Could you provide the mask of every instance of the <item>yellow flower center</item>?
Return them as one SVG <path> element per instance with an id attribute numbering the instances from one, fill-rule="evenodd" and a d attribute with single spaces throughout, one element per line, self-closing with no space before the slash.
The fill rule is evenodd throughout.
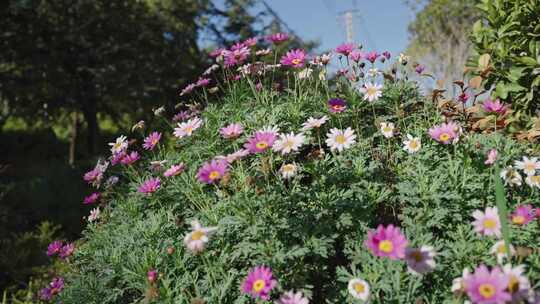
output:
<path id="1" fill-rule="evenodd" d="M 291 62 L 295 65 L 297 65 L 301 63 L 301 60 L 299 59 L 293 59 Z"/>
<path id="2" fill-rule="evenodd" d="M 211 171 L 209 175 L 209 179 L 212 180 L 214 180 L 220 177 L 220 173 L 219 172 L 214 170 L 215 171 Z"/>
<path id="3" fill-rule="evenodd" d="M 288 164 L 283 166 L 282 171 L 287 173 L 292 172 L 294 171 L 295 167 L 295 166 L 291 164 Z"/>
<path id="4" fill-rule="evenodd" d="M 388 253 L 392 252 L 393 248 L 393 245 L 391 241 L 386 240 L 379 242 L 379 250 L 384 251 L 382 252 Z"/>
<path id="5" fill-rule="evenodd" d="M 343 109 L 345 107 L 341 105 L 333 105 L 332 108 L 333 109 L 336 111 L 339 111 Z"/>
<path id="6" fill-rule="evenodd" d="M 192 240 L 197 241 L 201 239 L 205 234 L 203 231 L 197 230 L 192 233 L 191 238 Z"/>
<path id="7" fill-rule="evenodd" d="M 524 224 L 525 220 L 525 217 L 521 215 L 516 215 L 512 217 L 512 222 L 515 224 L 520 225 Z"/>
<path id="8" fill-rule="evenodd" d="M 508 286 L 508 291 L 509 289 L 510 293 L 514 293 L 518 291 L 520 286 L 519 281 L 516 277 L 516 276 L 511 275 L 510 278 Z"/>
<path id="9" fill-rule="evenodd" d="M 530 178 L 532 182 L 532 183 L 536 184 L 540 183 L 540 175 L 533 175 L 535 176 L 530 176 Z"/>
<path id="10" fill-rule="evenodd" d="M 439 140 L 443 142 L 445 142 L 449 140 L 450 139 L 450 135 L 447 133 L 443 133 L 439 135 Z"/>
<path id="11" fill-rule="evenodd" d="M 152 145 L 156 145 L 158 142 L 158 140 L 156 139 L 154 139 L 151 141 Z"/>
<path id="12" fill-rule="evenodd" d="M 336 142 L 339 144 L 344 144 L 346 141 L 346 137 L 344 135 L 340 134 L 341 135 L 336 136 L 335 141 Z"/>
<path id="13" fill-rule="evenodd" d="M 419 251 L 413 251 L 410 255 L 413 260 L 414 258 L 415 262 L 419 263 L 423 261 L 423 256 L 421 252 Z"/>
<path id="14" fill-rule="evenodd" d="M 370 88 L 367 88 L 366 94 L 369 96 L 373 96 L 377 93 L 377 89 L 373 87 L 368 87 Z"/>
<path id="15" fill-rule="evenodd" d="M 485 219 L 483 222 L 483 224 L 484 228 L 489 229 L 494 229 L 496 226 L 496 221 L 492 219 Z"/>
<path id="16" fill-rule="evenodd" d="M 487 283 L 483 284 L 481 284 L 478 289 L 478 291 L 483 298 L 485 299 L 489 299 L 493 297 L 495 295 L 496 291 L 495 287 L 491 284 Z"/>
<path id="17" fill-rule="evenodd" d="M 383 132 L 387 133 L 388 132 L 392 132 L 392 128 L 391 128 L 388 126 L 383 128 Z"/>
<path id="18" fill-rule="evenodd" d="M 264 280 L 260 279 L 259 279 L 254 282 L 252 287 L 255 292 L 260 292 L 265 286 L 266 285 Z"/>
<path id="19" fill-rule="evenodd" d="M 418 142 L 415 140 L 411 140 L 409 143 L 409 147 L 412 149 L 416 149 L 418 146 Z"/>
<path id="20" fill-rule="evenodd" d="M 258 142 L 257 144 L 256 142 L 256 147 L 259 149 L 266 149 L 268 146 L 269 145 L 265 142 Z"/>
<path id="21" fill-rule="evenodd" d="M 525 169 L 525 171 L 535 171 L 536 169 L 535 163 L 526 163 L 524 167 Z"/>
<path id="22" fill-rule="evenodd" d="M 188 126 L 184 128 L 184 131 L 187 133 L 191 133 L 193 130 L 194 129 L 190 126 Z"/>
<path id="23" fill-rule="evenodd" d="M 498 246 L 497 249 L 497 253 L 500 254 L 506 254 L 506 246 L 503 244 L 502 244 Z"/>
<path id="24" fill-rule="evenodd" d="M 359 282 L 358 282 L 354 284 L 353 287 L 356 292 L 360 294 L 365 292 L 365 288 L 364 284 L 363 284 Z"/>
<path id="25" fill-rule="evenodd" d="M 292 149 L 294 145 L 294 142 L 291 140 L 289 140 L 284 143 L 284 148 L 287 148 Z"/>

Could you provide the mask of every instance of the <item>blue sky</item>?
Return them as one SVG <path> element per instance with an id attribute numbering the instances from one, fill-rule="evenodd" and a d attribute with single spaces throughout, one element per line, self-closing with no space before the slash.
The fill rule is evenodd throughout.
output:
<path id="1" fill-rule="evenodd" d="M 321 43 L 320 51 L 331 49 L 346 40 L 344 23 L 337 18 L 338 13 L 353 7 L 353 0 L 265 0 L 273 8 L 288 26 L 298 34 L 302 39 L 317 40 Z M 365 45 L 365 50 L 375 49 L 381 52 L 387 50 L 394 54 L 398 54 L 406 48 L 408 40 L 407 26 L 413 17 L 409 8 L 405 6 L 402 0 L 357 0 L 358 17 L 354 24 L 356 41 Z"/>

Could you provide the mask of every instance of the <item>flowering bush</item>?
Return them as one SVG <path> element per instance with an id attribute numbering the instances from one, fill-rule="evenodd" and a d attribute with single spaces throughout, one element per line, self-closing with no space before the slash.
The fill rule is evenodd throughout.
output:
<path id="1" fill-rule="evenodd" d="M 410 74 L 417 73 L 404 54 L 393 63 L 389 53 L 364 52 L 356 45 L 341 45 L 334 54 L 311 56 L 302 50 L 256 49 L 265 43 L 280 44 L 288 35 L 272 35 L 265 41 L 236 44 L 230 49 L 213 53 L 217 63 L 204 73 L 204 86 L 200 80 L 182 90 L 181 113 L 157 111 L 164 123 L 144 130 L 140 122 L 135 128 L 144 134 L 120 138 L 112 144 L 110 161 L 101 161 L 84 178 L 98 190 L 87 229 L 68 261 L 72 269 L 62 275 L 62 289 L 49 294 L 65 303 L 130 303 L 139 301 L 169 303 L 339 303 L 367 302 L 376 303 L 484 303 L 535 302 L 534 286 L 540 281 L 540 262 L 537 212 L 540 183 L 538 159 L 529 157 L 538 152 L 537 147 L 503 136 L 499 129 L 476 134 L 471 117 L 457 107 L 448 107 L 420 95 L 417 83 L 408 80 Z M 332 55 L 343 65 L 336 78 L 328 80 L 326 67 Z M 506 201 L 494 191 L 501 178 L 506 185 Z"/>

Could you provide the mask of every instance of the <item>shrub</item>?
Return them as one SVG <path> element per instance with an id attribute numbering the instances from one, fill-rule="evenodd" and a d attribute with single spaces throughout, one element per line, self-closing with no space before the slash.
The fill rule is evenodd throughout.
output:
<path id="1" fill-rule="evenodd" d="M 249 294 L 276 301 L 284 291 L 299 291 L 313 303 L 350 303 L 367 296 L 367 284 L 371 303 L 456 303 L 468 297 L 457 287 L 453 296 L 452 281 L 462 276 L 463 268 L 473 269 L 483 263 L 498 271 L 498 259 L 490 250 L 501 235 L 495 222 L 500 221 L 506 230 L 506 214 L 495 212 L 476 233 L 472 223 L 486 208 L 496 206 L 494 184 L 498 177 L 498 166 L 506 166 L 538 151 L 536 146 L 517 142 L 497 132 L 475 133 L 468 115 L 459 111 L 442 111 L 436 103 L 420 94 L 416 83 L 408 80 L 413 69 L 402 56 L 399 63 L 388 63 L 389 54 L 368 53 L 362 64 L 338 54 L 344 68 L 334 80 L 326 81 L 325 57 L 317 57 L 309 65 L 299 52 L 288 53 L 282 67 L 259 63 L 241 66 L 242 74 L 236 74 L 238 63 L 229 62 L 243 57 L 231 55 L 231 50 L 220 54 L 228 57 L 229 67 L 215 66 L 212 79 L 212 88 L 202 80 L 182 91 L 190 109 L 174 116 L 174 120 L 184 120 L 174 127 L 166 110 L 156 112 L 163 118 L 163 124 L 143 131 L 143 137 L 158 129 L 163 132 L 159 141 L 156 134 L 146 139 L 144 145 L 120 137 L 112 146 L 113 155 L 108 165 L 101 163 L 84 178 L 101 190 L 96 200 L 101 212 L 99 218 L 88 225 L 64 276 L 67 284 L 58 299 L 64 303 L 122 303 L 145 302 L 176 303 L 252 303 Z M 516 220 L 510 227 L 510 241 L 520 254 L 504 261 L 524 264 L 527 277 L 534 283 L 540 279 L 540 265 L 538 223 L 527 215 L 527 222 Z M 523 203 L 537 204 L 539 183 L 536 169 L 518 164 L 530 174 L 523 183 L 522 173 L 508 167 L 504 175 L 510 212 Z M 328 121 L 320 121 L 320 127 L 301 127 L 309 117 L 320 118 L 326 116 Z M 494 162 L 486 161 L 486 154 L 494 148 L 498 154 Z M 243 124 L 243 134 L 238 126 L 219 132 L 221 128 L 235 122 Z M 369 66 L 389 69 L 384 73 L 367 71 Z M 106 179 L 112 175 L 120 177 L 115 185 Z M 506 285 L 509 274 L 498 277 Z M 507 296 L 509 292 L 504 285 L 500 292 Z M 348 53 L 346 45 L 339 52 Z"/>

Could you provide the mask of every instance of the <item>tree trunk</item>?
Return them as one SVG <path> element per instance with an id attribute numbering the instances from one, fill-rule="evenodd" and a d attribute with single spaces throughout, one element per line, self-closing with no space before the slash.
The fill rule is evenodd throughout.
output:
<path id="1" fill-rule="evenodd" d="M 94 155 L 96 152 L 97 143 L 99 132 L 97 121 L 97 111 L 95 102 L 94 98 L 89 100 L 87 100 L 83 108 L 83 113 L 85 120 L 87 123 L 87 150 L 90 155 Z"/>
<path id="2" fill-rule="evenodd" d="M 79 113 L 75 110 L 72 114 L 72 122 L 70 139 L 69 150 L 69 165 L 73 166 L 75 161 L 76 147 L 76 141 L 78 133 L 79 125 Z"/>

